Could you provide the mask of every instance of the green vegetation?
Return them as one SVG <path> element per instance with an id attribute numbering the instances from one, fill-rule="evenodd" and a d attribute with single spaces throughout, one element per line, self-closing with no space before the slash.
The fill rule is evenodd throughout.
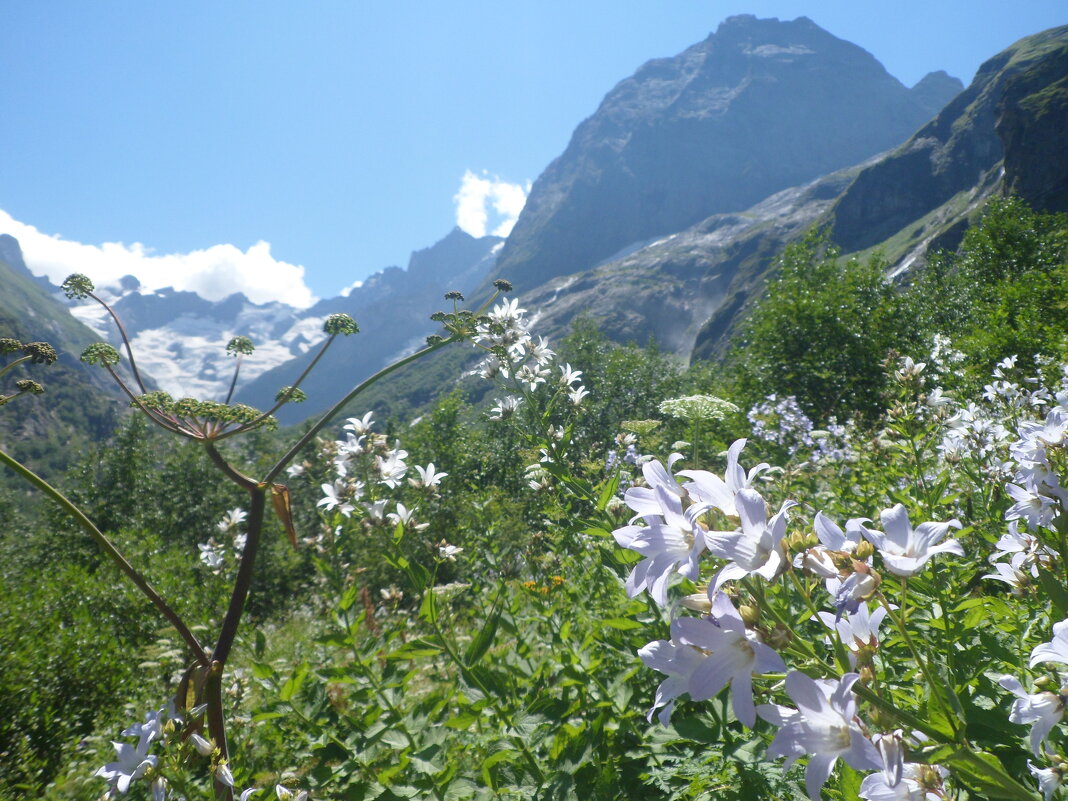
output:
<path id="1" fill-rule="evenodd" d="M 413 423 L 410 408 L 379 392 L 377 422 L 352 409 L 298 452 L 287 478 L 291 531 L 278 521 L 265 525 L 245 616 L 221 682 L 235 787 L 308 789 L 314 799 L 803 799 L 807 792 L 799 770 L 784 772 L 767 750 L 782 730 L 763 719 L 746 721 L 729 689 L 698 701 L 667 682 L 659 692 L 680 697 L 664 721 L 646 718 L 664 675 L 646 666 L 682 608 L 699 609 L 709 566 L 663 587 L 673 604 L 658 604 L 652 586 L 624 587 L 643 554 L 627 547 L 637 488 L 665 480 L 641 466 L 682 454 L 670 470 L 729 470 L 731 442 L 749 436 L 740 464 L 746 470 L 765 458 L 781 468 L 752 479 L 769 514 L 795 499 L 782 545 L 787 558 L 772 582 L 753 574 L 729 583 L 732 600 L 755 639 L 785 659 L 787 670 L 761 670 L 752 681 L 760 702 L 790 703 L 798 672 L 827 679 L 857 671 L 858 712 L 873 732 L 923 730 L 927 743 L 907 745 L 909 761 L 943 764 L 950 798 L 1038 798 L 1027 762 L 1057 765 L 1028 748 L 1026 727 L 1007 720 L 1013 699 L 997 674 L 1026 678 L 1028 655 L 1068 613 L 1062 554 L 1068 553 L 1063 513 L 1031 527 L 1021 512 L 1015 525 L 1037 537 L 1032 555 L 996 581 L 988 576 L 1011 508 L 1004 465 L 1019 422 L 1052 406 L 1068 351 L 1068 222 L 1007 200 L 993 202 L 957 252 L 940 254 L 905 286 L 886 282 L 881 260 L 845 260 L 816 235 L 788 249 L 727 363 L 681 366 L 652 347 L 612 345 L 587 318 L 549 354 L 535 340 L 510 350 L 507 311 L 479 323 L 482 364 L 458 346 L 437 361 L 442 386 L 456 384 Z M 118 732 L 182 690 L 196 656 L 63 510 L 11 480 L 0 494 L 0 654 L 0 798 L 94 799 L 107 787 L 93 772 L 116 757 L 110 741 L 134 742 Z M 244 547 L 250 491 L 219 479 L 219 458 L 243 475 L 267 475 L 294 432 L 256 430 L 210 447 L 157 432 L 140 415 L 127 418 L 105 445 L 82 450 L 56 483 L 145 575 L 199 639 L 219 630 Z M 840 600 L 814 571 L 817 517 L 878 519 L 899 505 L 915 521 L 943 521 L 959 544 L 902 576 L 870 539 L 834 548 L 826 572 L 865 576 L 869 557 L 882 577 L 868 596 Z M 193 735 L 210 736 L 197 712 L 179 705 L 187 719 L 152 746 L 170 797 L 210 798 L 221 774 L 218 756 L 196 756 Z M 859 646 L 832 631 L 848 600 L 876 601 L 892 599 L 878 643 Z M 854 799 L 869 772 L 843 758 L 821 791 L 825 799 Z M 719 506 L 695 517 L 711 538 L 736 524 Z M 20 374 L 47 383 L 54 398 L 54 366 L 23 364 Z M 996 367 L 1005 385 L 984 400 L 980 390 Z M 970 401 L 987 427 L 960 423 Z M 129 797 L 152 798 L 148 781 L 134 780 Z M 523 369 L 501 371 L 492 359 L 523 361 Z M 1063 755 L 1066 736 L 1059 725 L 1049 741 Z M 778 403 L 746 419 L 772 393 Z M 30 399 L 23 396 L 0 409 L 4 416 Z M 457 377 L 472 368 L 495 378 Z M 830 609 L 830 628 L 812 615 Z"/>

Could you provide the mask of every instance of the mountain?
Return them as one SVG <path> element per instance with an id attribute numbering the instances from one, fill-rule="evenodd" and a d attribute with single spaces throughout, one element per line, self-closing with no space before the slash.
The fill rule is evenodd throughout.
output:
<path id="1" fill-rule="evenodd" d="M 280 410 L 279 419 L 283 422 L 296 422 L 327 408 L 356 384 L 393 360 L 422 346 L 427 335 L 437 332 L 437 325 L 428 319 L 434 311 L 447 308 L 444 292 L 455 289 L 469 293 L 491 274 L 502 239 L 491 236 L 475 238 L 456 228 L 434 246 L 412 253 L 407 270 L 393 267 L 377 273 L 347 296 L 322 301 L 307 311 L 311 317 L 320 319 L 331 313 L 348 313 L 357 321 L 363 331 L 353 336 L 340 338 L 302 385 L 309 399 L 300 405 L 289 405 Z M 266 372 L 243 386 L 236 396 L 238 400 L 259 408 L 270 406 L 280 388 L 292 384 L 314 355 L 313 349 Z"/>
<path id="2" fill-rule="evenodd" d="M 46 387 L 43 396 L 25 395 L 0 408 L 0 446 L 42 473 L 53 475 L 67 465 L 69 458 L 78 452 L 71 445 L 105 437 L 113 430 L 124 407 L 113 384 L 101 370 L 85 366 L 78 358 L 83 349 L 97 338 L 94 333 L 72 317 L 63 304 L 49 294 L 47 281 L 41 282 L 27 269 L 18 242 L 8 234 L 0 237 L 0 337 L 12 337 L 24 342 L 47 341 L 56 349 L 60 358 L 52 365 L 22 365 L 6 376 L 0 392 L 11 394 L 16 379 L 31 378 Z M 8 363 L 13 359 L 7 356 L 2 362 Z"/>
<path id="3" fill-rule="evenodd" d="M 299 355 L 323 339 L 322 319 L 279 302 L 255 305 L 239 292 L 217 302 L 205 300 L 195 293 L 164 288 L 154 292 L 143 292 L 134 277 L 128 275 L 119 287 L 100 287 L 99 294 L 111 304 L 122 321 L 130 338 L 139 369 L 172 395 L 222 400 L 228 390 L 234 369 L 234 359 L 224 350 L 230 339 L 239 335 L 251 337 L 256 346 L 255 353 L 242 358 L 241 375 L 247 380 L 280 363 Z M 119 347 L 121 340 L 111 318 L 101 306 L 91 301 L 72 306 L 70 312 L 104 339 Z"/>
<path id="4" fill-rule="evenodd" d="M 682 230 L 714 214 L 743 211 L 772 194 L 864 160 L 903 141 L 959 91 L 963 84 L 943 73 L 932 73 L 910 90 L 888 74 L 874 57 L 855 45 L 836 38 L 805 17 L 783 21 L 745 16 L 727 18 L 711 36 L 674 57 L 650 61 L 608 93 L 594 114 L 577 127 L 566 150 L 535 181 L 526 204 L 501 253 L 498 272 L 523 290 L 615 258 L 621 251 Z"/>

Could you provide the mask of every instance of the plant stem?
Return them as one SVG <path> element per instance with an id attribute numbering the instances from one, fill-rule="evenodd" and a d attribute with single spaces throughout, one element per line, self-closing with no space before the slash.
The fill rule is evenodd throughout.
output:
<path id="1" fill-rule="evenodd" d="M 0 449 L 0 460 L 25 479 L 43 492 L 59 505 L 91 536 L 118 567 L 153 604 L 172 625 L 189 647 L 199 663 L 205 666 L 209 665 L 209 658 L 199 642 L 179 616 L 162 598 L 139 572 L 133 567 L 110 541 L 81 510 L 60 492 L 31 470 Z"/>
<path id="2" fill-rule="evenodd" d="M 263 484 L 270 484 L 299 453 L 302 448 L 309 442 L 358 394 L 384 377 L 410 363 L 459 339 L 456 334 L 448 338 L 415 352 L 380 370 L 356 386 L 325 413 L 278 461 L 268 472 L 263 480 Z"/>
<path id="3" fill-rule="evenodd" d="M 110 306 L 94 293 L 89 292 L 88 295 L 105 308 L 116 324 L 127 353 L 130 363 L 131 371 L 137 383 L 141 390 L 142 394 L 147 394 L 147 390 L 139 374 L 133 354 L 131 345 L 125 329 L 119 317 Z"/>

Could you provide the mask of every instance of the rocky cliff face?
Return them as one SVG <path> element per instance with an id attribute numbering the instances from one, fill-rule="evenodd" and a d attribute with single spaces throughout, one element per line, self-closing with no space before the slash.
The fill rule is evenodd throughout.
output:
<path id="1" fill-rule="evenodd" d="M 996 111 L 996 129 L 1004 148 L 1005 191 L 1027 198 L 1035 208 L 1049 211 L 1068 212 L 1068 40 L 1049 40 L 1049 52 L 1006 80 Z"/>
<path id="2" fill-rule="evenodd" d="M 941 73 L 928 76 L 911 91 L 899 83 L 865 50 L 830 35 L 805 17 L 789 22 L 742 16 L 727 19 L 712 36 L 675 57 L 649 62 L 607 94 L 597 111 L 577 128 L 566 151 L 537 179 L 522 213 L 500 256 L 499 272 L 521 288 L 534 287 L 553 277 L 587 268 L 636 243 L 683 230 L 713 214 L 744 210 L 771 194 L 863 160 L 902 141 L 961 89 L 960 82 Z"/>
<path id="3" fill-rule="evenodd" d="M 987 173 L 1000 168 L 1007 152 L 996 125 L 1000 115 L 1004 122 L 1001 133 L 1017 136 L 1005 165 L 1013 164 L 1014 177 L 1008 186 L 1020 190 L 1030 178 L 1043 182 L 1031 146 L 1046 141 L 1039 151 L 1052 151 L 1052 164 L 1065 161 L 1063 127 L 1057 128 L 1064 102 L 1044 104 L 1035 93 L 1038 86 L 1047 86 L 1051 76 L 1064 69 L 1058 54 L 1068 36 L 1068 25 L 1026 38 L 984 63 L 970 86 L 892 154 L 862 172 L 834 208 L 833 239 L 847 251 L 861 250 L 880 242 L 959 194 L 983 182 Z M 1040 116 L 1046 127 L 1046 135 L 1029 126 Z M 1017 93 L 1032 98 L 1031 112 L 1021 105 Z M 1023 193 L 1028 198 L 1033 193 L 1030 188 Z"/>

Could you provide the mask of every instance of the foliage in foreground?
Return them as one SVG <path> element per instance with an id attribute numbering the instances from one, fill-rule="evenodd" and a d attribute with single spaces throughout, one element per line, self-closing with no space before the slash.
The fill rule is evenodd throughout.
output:
<path id="1" fill-rule="evenodd" d="M 59 742 L 98 726 L 77 750 L 60 750 L 8 794 L 45 795 L 42 778 L 67 763 L 46 793 L 53 798 L 96 798 L 105 784 L 92 773 L 110 761 L 114 792 L 128 775 L 131 796 L 205 797 L 222 777 L 260 797 L 367 798 L 1033 798 L 1063 793 L 1066 636 L 1064 475 L 1068 401 L 1063 320 L 1033 300 L 1043 325 L 988 324 L 1003 313 L 1000 290 L 1041 278 L 1051 299 L 1063 293 L 1063 221 L 1032 216 L 1010 203 L 1000 205 L 935 277 L 944 292 L 977 292 L 969 321 L 939 332 L 934 311 L 909 305 L 913 329 L 881 348 L 859 348 L 818 382 L 784 381 L 767 400 L 760 382 L 717 388 L 739 406 L 709 396 L 700 368 L 682 375 L 653 352 L 610 348 L 588 329 L 557 353 L 525 329 L 518 303 L 502 304 L 480 334 L 487 358 L 467 381 L 493 380 L 499 391 L 486 419 L 453 394 L 417 425 L 384 436 L 371 416 L 351 417 L 337 438 L 308 444 L 289 475 L 294 496 L 318 495 L 321 520 L 295 504 L 299 552 L 280 529 L 272 536 L 280 551 L 261 567 L 279 592 L 237 639 L 220 691 L 229 714 L 232 762 L 222 762 L 210 734 L 164 703 L 186 671 L 188 652 L 156 641 L 142 601 L 125 606 L 108 581 L 84 609 L 114 609 L 114 625 L 91 634 L 68 618 L 79 640 L 53 641 L 59 656 L 86 645 L 115 668 L 84 659 L 65 675 L 88 677 L 66 711 L 46 707 L 47 684 L 19 700 Z M 122 542 L 144 556 L 163 547 L 183 616 L 211 623 L 239 566 L 235 548 L 248 533 L 243 511 L 194 469 L 189 484 L 206 502 L 156 511 L 122 486 L 141 479 L 104 457 L 83 487 L 110 475 L 120 507 L 95 502 L 93 517 L 153 527 L 188 513 L 188 523 L 157 540 L 132 532 Z M 855 296 L 853 267 L 820 265 L 809 302 L 917 304 L 917 296 L 874 286 Z M 782 330 L 767 325 L 755 341 L 771 366 L 791 339 L 834 349 L 852 334 L 797 312 L 811 324 Z M 834 374 L 848 375 L 859 363 L 872 383 L 860 423 L 826 425 L 830 408 L 844 421 L 859 411 Z M 11 626 L 13 649 L 32 668 L 42 657 L 25 642 L 27 626 Z M 41 743 L 15 734 L 23 750 L 2 765 L 35 764 Z M 61 606 L 46 598 L 32 610 L 42 637 Z M 1017 359 L 991 359 L 997 342 L 1035 343 Z M 1019 243 L 990 257 L 983 241 L 1000 241 L 1014 231 Z M 794 281 L 822 251 L 813 249 L 795 258 Z M 256 463 L 257 453 L 229 450 L 233 464 Z M 134 763 L 114 759 L 110 739 L 122 742 Z M 182 551 L 201 560 L 180 580 Z M 113 708 L 123 692 L 138 703 L 130 713 Z M 54 577 L 74 590 L 82 586 L 76 571 Z M 1018 269 L 988 269 L 1016 253 Z M 135 658 L 154 675 L 137 683 Z M 807 766 L 783 771 L 776 757 Z M 101 572 L 82 552 L 74 562 Z"/>

